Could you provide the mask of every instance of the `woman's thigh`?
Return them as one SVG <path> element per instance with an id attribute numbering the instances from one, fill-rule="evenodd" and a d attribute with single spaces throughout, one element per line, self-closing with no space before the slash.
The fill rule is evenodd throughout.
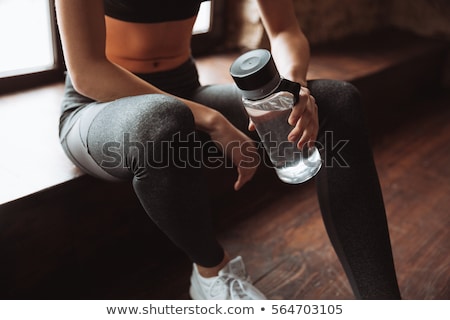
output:
<path id="1" fill-rule="evenodd" d="M 79 168 L 86 173 L 99 178 L 112 181 L 118 180 L 113 176 L 100 167 L 98 164 L 92 157 L 88 149 L 87 140 L 88 131 L 91 124 L 95 118 L 103 109 L 107 107 L 108 103 L 91 103 L 79 110 L 71 121 L 67 121 L 64 125 L 63 130 L 63 134 L 60 138 L 62 147 L 69 159 Z"/>
<path id="2" fill-rule="evenodd" d="M 159 167 L 171 165 L 168 158 L 171 154 L 168 148 L 179 140 L 187 140 L 195 129 L 193 116 L 189 108 L 179 100 L 166 95 L 154 94 L 144 95 L 124 98 L 108 103 L 94 103 L 81 110 L 67 137 L 62 142 L 73 161 L 88 173 L 101 178 L 120 179 L 129 179 L 138 175 L 145 175 L 152 164 Z M 166 165 L 160 161 L 167 161 Z"/>
<path id="3" fill-rule="evenodd" d="M 256 133 L 248 131 L 248 124 L 249 122 L 247 114 L 242 103 L 242 97 L 237 87 L 233 84 L 222 84 L 218 85 L 209 85 L 198 88 L 189 98 L 195 101 L 218 111 L 222 114 L 235 126 L 240 130 L 255 139 L 257 139 Z"/>

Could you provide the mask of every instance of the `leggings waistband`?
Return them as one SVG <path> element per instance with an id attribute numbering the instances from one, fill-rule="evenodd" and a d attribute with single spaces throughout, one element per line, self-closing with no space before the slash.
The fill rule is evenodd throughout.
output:
<path id="1" fill-rule="evenodd" d="M 135 75 L 147 82 L 157 87 L 162 90 L 180 97 L 186 98 L 190 96 L 200 85 L 198 78 L 198 72 L 193 58 L 192 57 L 179 66 L 173 69 L 154 73 L 135 73 Z"/>

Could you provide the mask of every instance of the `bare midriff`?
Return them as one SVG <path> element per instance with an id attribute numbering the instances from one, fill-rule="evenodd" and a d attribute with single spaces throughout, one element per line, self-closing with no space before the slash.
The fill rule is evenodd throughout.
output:
<path id="1" fill-rule="evenodd" d="M 168 70 L 175 68 L 188 60 L 191 54 L 190 45 L 192 30 L 193 25 L 195 21 L 195 17 L 189 18 L 184 20 L 158 23 L 138 23 L 122 21 L 107 16 L 105 17 L 106 27 L 106 54 L 108 59 L 113 62 L 134 73 L 149 73 Z"/>

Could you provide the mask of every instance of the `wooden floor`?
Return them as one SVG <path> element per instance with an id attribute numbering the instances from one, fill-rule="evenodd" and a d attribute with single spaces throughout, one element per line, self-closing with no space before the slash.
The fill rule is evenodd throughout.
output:
<path id="1" fill-rule="evenodd" d="M 404 299 L 450 299 L 450 166 L 450 95 L 443 98 L 427 99 L 412 107 L 408 119 L 375 138 L 374 154 L 379 173 L 387 210 L 394 256 L 402 295 Z M 308 184 L 300 191 L 291 192 L 289 187 L 272 188 L 262 191 L 260 199 L 247 199 L 242 195 L 240 199 L 242 206 L 239 212 L 233 212 L 233 216 L 247 216 L 220 234 L 221 241 L 232 254 L 240 254 L 245 258 L 247 266 L 258 287 L 272 299 L 353 299 L 353 295 L 328 239 L 323 226 L 313 184 Z M 181 296 L 171 298 L 187 298 L 188 276 L 191 267 L 187 265 L 182 267 Z M 221 216 L 227 214 L 226 204 L 218 204 Z M 180 277 L 173 277 L 175 281 L 180 281 Z M 249 216 L 248 211 L 254 212 Z"/>
<path id="2" fill-rule="evenodd" d="M 440 101 L 428 100 L 420 103 L 408 121 L 380 137 L 374 147 L 374 151 L 386 204 L 393 248 L 401 291 L 404 299 L 450 299 L 450 167 L 450 99 Z M 353 297 L 345 277 L 326 236 L 315 196 L 314 186 L 310 183 L 301 193 L 283 192 L 278 194 L 279 200 L 254 207 L 250 206 L 244 210 L 260 210 L 258 214 L 240 223 L 221 235 L 222 242 L 235 254 L 241 254 L 248 259 L 248 267 L 257 281 L 257 285 L 272 299 L 349 299 Z"/>

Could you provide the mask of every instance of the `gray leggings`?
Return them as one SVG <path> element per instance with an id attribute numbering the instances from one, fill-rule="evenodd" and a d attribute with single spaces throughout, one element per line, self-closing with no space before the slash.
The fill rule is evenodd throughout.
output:
<path id="1" fill-rule="evenodd" d="M 207 188 L 201 164 L 207 136 L 196 131 L 193 116 L 189 108 L 178 100 L 166 95 L 153 94 L 122 98 L 108 103 L 98 103 L 80 95 L 74 89 L 68 77 L 60 127 L 61 143 L 68 157 L 83 170 L 92 175 L 107 180 L 127 179 L 132 181 L 134 189 L 144 209 L 161 230 L 195 262 L 205 266 L 214 266 L 222 260 L 224 253 L 214 234 L 211 214 L 207 199 Z M 400 298 L 393 261 L 384 205 L 377 174 L 369 144 L 358 91 L 350 83 L 330 80 L 314 80 L 307 84 L 319 107 L 320 130 L 318 140 L 325 164 L 316 177 L 318 196 L 324 222 L 330 239 L 347 275 L 356 297 L 371 299 L 395 299 Z M 239 129 L 257 140 L 255 134 L 247 131 L 248 120 L 242 107 L 240 94 L 234 85 L 200 86 L 194 62 L 189 61 L 180 67 L 171 71 L 139 76 L 161 89 L 178 96 L 193 100 L 220 111 Z M 337 149 L 339 141 L 348 141 Z"/>

